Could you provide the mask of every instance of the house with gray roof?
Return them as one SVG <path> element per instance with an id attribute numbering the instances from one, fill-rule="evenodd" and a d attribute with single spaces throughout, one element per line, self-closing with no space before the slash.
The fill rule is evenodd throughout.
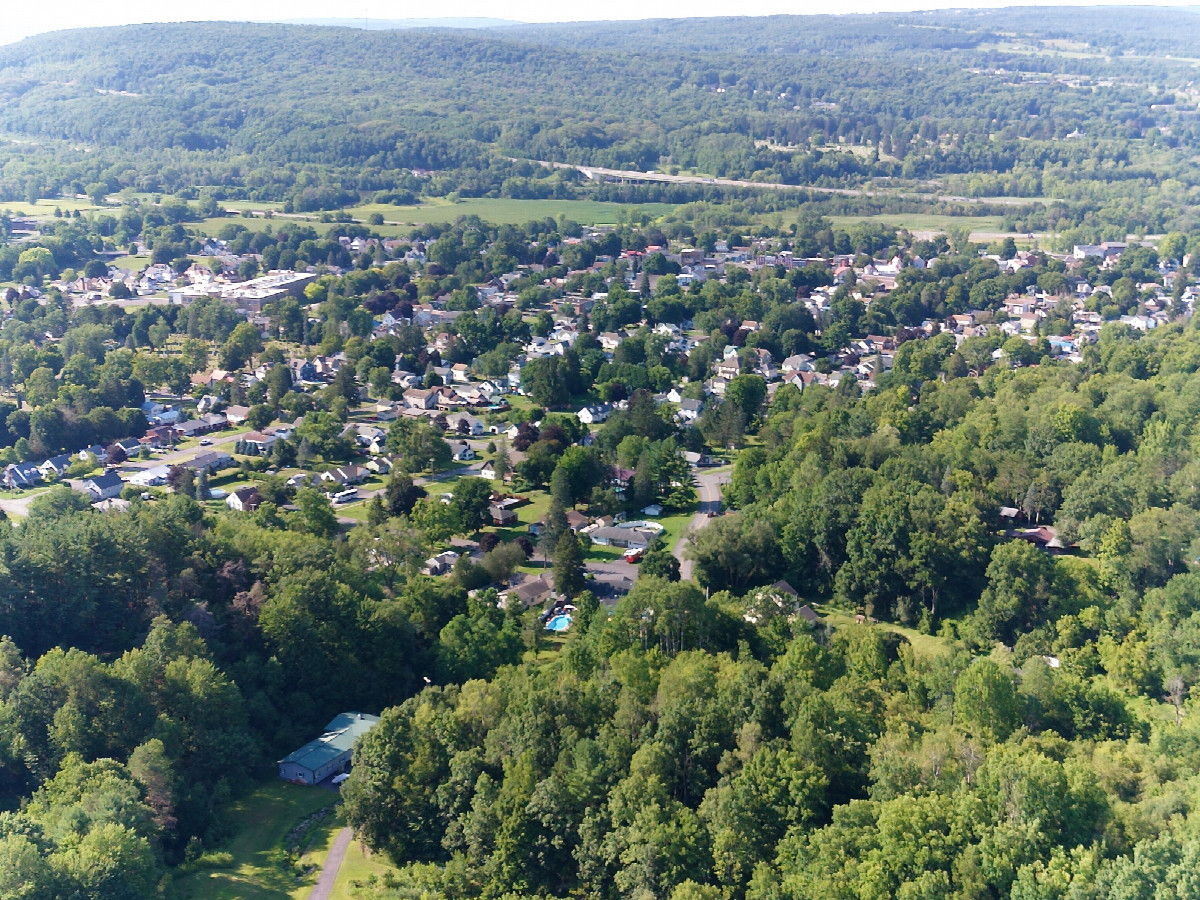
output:
<path id="1" fill-rule="evenodd" d="M 94 503 L 120 496 L 125 483 L 116 471 L 109 471 L 102 474 L 92 476 L 83 482 L 83 487 Z"/>
<path id="2" fill-rule="evenodd" d="M 378 723 L 378 716 L 356 712 L 347 712 L 339 715 L 327 725 L 323 734 L 279 761 L 279 775 L 284 780 L 311 785 L 320 783 L 327 778 L 347 770 L 350 764 L 354 747 L 358 739 Z"/>

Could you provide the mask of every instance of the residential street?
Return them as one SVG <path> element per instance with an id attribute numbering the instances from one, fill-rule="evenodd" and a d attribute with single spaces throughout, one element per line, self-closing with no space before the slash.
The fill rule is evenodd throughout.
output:
<path id="1" fill-rule="evenodd" d="M 135 459 L 129 460 L 119 468 L 123 472 L 156 467 L 162 465 L 174 465 L 182 463 L 204 452 L 212 451 L 226 445 L 235 443 L 245 435 L 245 431 L 239 433 L 223 435 L 215 433 L 205 437 L 212 443 L 206 446 L 193 446 L 186 449 L 171 451 L 162 455 L 153 454 L 147 460 Z"/>
<path id="2" fill-rule="evenodd" d="M 710 520 L 708 514 L 711 512 L 719 514 L 722 506 L 721 485 L 728 483 L 730 478 L 730 470 L 727 466 L 719 469 L 698 470 L 696 478 L 698 486 L 699 500 L 699 508 L 689 524 L 688 531 L 681 536 L 673 551 L 676 558 L 680 560 L 680 569 L 681 579 L 688 580 L 692 578 L 693 563 L 683 555 L 689 543 L 688 539 L 690 534 L 705 527 Z"/>

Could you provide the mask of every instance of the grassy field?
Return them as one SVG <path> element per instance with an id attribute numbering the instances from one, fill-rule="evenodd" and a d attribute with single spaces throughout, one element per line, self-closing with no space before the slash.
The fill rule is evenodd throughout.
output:
<path id="1" fill-rule="evenodd" d="M 829 217 L 833 223 L 844 228 L 862 222 L 874 222 L 915 231 L 943 231 L 952 226 L 966 226 L 974 232 L 996 232 L 1002 230 L 1002 219 L 998 216 L 957 216 L 930 214 L 902 214 L 884 214 L 873 216 L 835 216 Z"/>
<path id="2" fill-rule="evenodd" d="M 265 211 L 267 210 L 278 211 L 282 208 L 282 203 L 275 201 L 222 200 L 219 205 L 223 208 L 233 212 L 239 212 L 247 210 L 258 211 Z"/>
<path id="3" fill-rule="evenodd" d="M 461 216 L 475 215 L 487 222 L 497 224 L 521 224 L 536 219 L 566 217 L 581 224 L 615 224 L 622 210 L 645 213 L 655 217 L 667 214 L 675 209 L 673 204 L 653 203 L 629 206 L 617 203 L 586 200 L 534 200 L 471 198 L 452 203 L 448 201 L 437 201 L 417 206 L 396 206 L 381 204 L 364 204 L 346 210 L 356 218 L 365 220 L 373 213 L 381 213 L 385 222 L 405 225 L 450 222 Z"/>
<path id="4" fill-rule="evenodd" d="M 149 255 L 143 256 L 127 256 L 129 255 L 113 259 L 111 264 L 119 269 L 127 270 L 135 272 L 139 272 L 150 264 L 151 258 Z"/>
<path id="5" fill-rule="evenodd" d="M 203 233 L 210 236 L 216 236 L 226 224 L 237 224 L 252 232 L 261 232 L 269 230 L 273 230 L 298 220 L 287 218 L 244 217 L 240 216 L 220 216 L 202 219 L 197 223 L 192 223 Z M 304 222 L 303 224 L 314 225 L 320 234 L 327 227 L 315 222 Z"/>
<path id="6" fill-rule="evenodd" d="M 228 866 L 202 869 L 176 878 L 168 895 L 175 900 L 298 900 L 306 896 L 315 880 L 315 873 L 305 877 L 298 876 L 285 863 L 284 840 L 290 830 L 306 817 L 336 801 L 336 796 L 327 790 L 273 781 L 262 786 L 234 804 L 230 813 L 235 830 L 234 837 L 220 849 L 233 857 Z M 314 855 L 309 861 L 318 866 L 325 856 L 322 851 L 318 858 Z M 318 847 L 324 831 L 319 831 L 316 838 Z"/>
<path id="7" fill-rule="evenodd" d="M 371 876 L 381 876 L 396 869 L 383 857 L 372 853 L 358 842 L 352 842 L 346 853 L 330 896 L 331 900 L 353 900 L 355 882 L 364 882 Z M 316 872 L 320 870 L 338 832 L 346 823 L 340 809 L 338 813 L 324 823 L 316 830 L 310 850 L 301 857 L 301 863 Z"/>
<path id="8" fill-rule="evenodd" d="M 875 623 L 876 627 L 902 635 L 911 643 L 916 654 L 921 657 L 928 659 L 944 652 L 950 647 L 946 639 L 935 635 L 924 634 L 914 629 L 882 621 Z M 822 604 L 813 603 L 813 607 L 835 628 L 846 627 L 858 627 L 854 615 Z"/>
<path id="9" fill-rule="evenodd" d="M 374 213 L 382 216 L 385 224 L 369 226 L 372 231 L 384 237 L 406 237 L 414 225 L 448 223 L 462 216 L 474 215 L 491 224 L 523 224 L 531 220 L 564 216 L 583 225 L 615 224 L 623 211 L 657 217 L 675 210 L 674 204 L 656 203 L 634 205 L 586 200 L 533 200 L 469 198 L 455 202 L 439 199 L 418 205 L 402 206 L 368 203 L 345 209 L 358 224 L 365 224 Z M 232 215 L 205 218 L 195 225 L 207 235 L 216 235 L 226 224 L 237 223 L 252 231 L 278 230 L 293 222 L 308 225 L 323 233 L 335 223 L 321 222 L 322 213 L 279 214 L 269 219 L 261 216 L 247 218 L 237 214 L 244 210 L 264 211 L 273 208 L 271 203 L 228 202 L 222 204 Z"/>
<path id="10" fill-rule="evenodd" d="M 96 207 L 90 199 L 47 198 L 41 199 L 35 204 L 22 201 L 6 201 L 0 205 L 0 211 L 4 211 L 21 216 L 31 216 L 39 218 L 52 217 L 56 208 L 64 212 L 77 210 L 83 213 L 103 210 L 108 211 L 114 210 L 114 206 Z"/>
<path id="11" fill-rule="evenodd" d="M 678 514 L 648 520 L 662 525 L 664 529 L 662 537 L 665 546 L 673 549 L 678 542 L 686 533 L 692 517 L 696 512 L 694 508 Z"/>

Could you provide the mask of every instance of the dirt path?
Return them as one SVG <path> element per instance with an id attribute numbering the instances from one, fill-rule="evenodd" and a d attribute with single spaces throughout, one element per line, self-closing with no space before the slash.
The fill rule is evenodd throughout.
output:
<path id="1" fill-rule="evenodd" d="M 310 894 L 308 900 L 327 900 L 334 886 L 341 865 L 352 840 L 352 831 L 350 827 L 344 827 L 338 833 L 323 866 L 317 882 Z"/>

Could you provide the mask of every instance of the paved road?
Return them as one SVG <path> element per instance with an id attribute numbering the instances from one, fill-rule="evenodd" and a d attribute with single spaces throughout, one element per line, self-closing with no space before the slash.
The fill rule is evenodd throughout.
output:
<path id="1" fill-rule="evenodd" d="M 204 452 L 209 452 L 226 445 L 235 443 L 245 436 L 245 431 L 233 434 L 211 436 L 204 438 L 212 443 L 204 446 L 193 445 L 186 449 L 175 450 L 162 454 L 152 454 L 150 458 L 145 460 L 135 458 L 128 461 L 120 467 L 122 471 L 152 468 L 163 465 L 171 466 L 183 463 Z"/>
<path id="2" fill-rule="evenodd" d="M 187 449 L 171 451 L 164 454 L 155 454 L 144 460 L 137 458 L 125 461 L 117 470 L 128 480 L 128 476 L 138 471 L 163 465 L 173 465 L 182 463 L 193 458 L 199 454 L 238 441 L 244 434 L 240 433 L 228 435 L 210 437 L 211 446 L 193 446 Z M 0 510 L 8 515 L 23 518 L 27 516 L 29 504 L 39 496 L 50 490 L 49 486 L 17 499 L 0 499 Z"/>
<path id="3" fill-rule="evenodd" d="M 613 169 L 536 160 L 532 160 L 547 168 L 576 169 L 590 179 L 597 176 L 637 181 L 696 184 L 771 190 L 803 190 L 841 196 L 893 196 L 897 198 L 910 198 L 938 202 L 952 202 L 967 205 L 1011 206 L 1028 206 L 1033 201 L 1023 198 L 971 198 L 959 196 L 926 194 L 914 191 L 875 190 L 844 188 L 837 188 L 720 178 Z"/>
<path id="4" fill-rule="evenodd" d="M 720 513 L 721 509 L 721 485 L 729 482 L 729 468 L 701 470 L 696 474 L 699 492 L 699 508 L 689 524 L 688 530 L 680 538 L 676 544 L 673 553 L 680 562 L 680 571 L 681 579 L 688 580 L 692 578 L 693 562 L 685 557 L 684 552 L 690 543 L 689 536 L 707 525 L 709 521 L 708 512 Z"/>
<path id="5" fill-rule="evenodd" d="M 317 882 L 310 894 L 308 900 L 327 900 L 334 886 L 341 865 L 352 840 L 352 831 L 350 827 L 345 827 L 338 832 L 331 849 L 325 861 Z"/>

